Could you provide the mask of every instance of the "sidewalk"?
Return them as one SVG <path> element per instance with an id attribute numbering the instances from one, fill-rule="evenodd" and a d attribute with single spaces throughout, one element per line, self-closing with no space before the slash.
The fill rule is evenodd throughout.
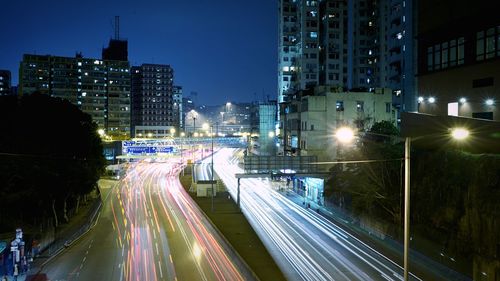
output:
<path id="1" fill-rule="evenodd" d="M 48 281 L 47 276 L 38 274 L 46 263 L 63 251 L 65 248 L 65 243 L 70 245 L 92 228 L 92 224 L 100 211 L 105 194 L 103 193 L 103 189 L 108 189 L 117 181 L 113 180 L 101 179 L 99 182 L 100 194 L 92 199 L 85 205 L 81 205 L 78 213 L 72 217 L 68 223 L 64 223 L 59 225 L 56 230 L 54 243 L 53 241 L 50 246 L 33 259 L 28 270 L 17 277 L 17 281 Z M 8 276 L 8 281 L 15 280 L 13 276 Z M 0 276 L 0 280 L 4 276 Z"/>
<path id="2" fill-rule="evenodd" d="M 308 208 L 322 215 L 355 237 L 366 243 L 366 244 L 380 252 L 391 260 L 395 261 L 402 266 L 403 256 L 403 245 L 399 242 L 387 236 L 381 238 L 377 235 L 369 232 L 359 226 L 358 222 L 343 214 L 335 211 L 334 209 L 321 206 L 313 201 L 307 200 L 307 207 L 305 202 L 304 197 L 290 190 L 279 191 L 290 200 L 307 209 Z M 471 279 L 442 265 L 414 250 L 410 249 L 410 265 L 411 271 L 415 273 L 424 280 L 436 280 L 437 275 L 442 280 L 471 281 Z M 436 276 L 427 276 L 421 269 L 427 272 L 431 271 Z"/>

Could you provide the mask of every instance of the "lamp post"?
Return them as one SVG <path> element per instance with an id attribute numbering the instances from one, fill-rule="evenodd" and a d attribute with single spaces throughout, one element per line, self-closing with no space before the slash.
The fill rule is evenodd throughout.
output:
<path id="1" fill-rule="evenodd" d="M 192 136 L 194 136 L 194 134 L 196 131 L 196 121 L 198 114 L 193 108 L 189 113 L 193 120 L 193 129 Z"/>
<path id="2" fill-rule="evenodd" d="M 404 170 L 404 251 L 403 255 L 404 275 L 404 281 L 408 281 L 409 269 L 409 255 L 410 221 L 410 161 L 411 137 L 405 137 L 404 162 L 405 169 Z M 338 140 L 344 143 L 350 142 L 353 140 L 355 135 L 353 129 L 346 127 L 341 127 L 336 131 L 335 136 Z M 469 131 L 464 128 L 453 128 L 451 131 L 451 137 L 456 140 L 463 140 L 469 136 Z M 391 137 L 392 136 L 375 133 L 366 133 L 369 134 L 378 135 Z"/>
<path id="3" fill-rule="evenodd" d="M 410 151 L 411 141 L 410 137 L 405 137 L 405 146 L 404 159 L 405 163 L 404 182 L 404 262 L 403 260 L 404 266 L 404 280 L 407 281 L 408 279 L 409 263 L 409 243 L 410 227 L 409 223 L 410 219 Z"/>
<path id="4" fill-rule="evenodd" d="M 193 116 L 193 136 L 195 134 L 196 130 L 196 116 Z"/>
<path id="5" fill-rule="evenodd" d="M 220 112 L 221 116 L 221 133 L 223 133 L 224 118 L 224 116 L 225 112 Z"/>
<path id="6" fill-rule="evenodd" d="M 214 212 L 214 165 L 213 158 L 214 150 L 213 131 L 213 126 L 210 126 L 211 144 L 211 194 L 211 211 Z"/>

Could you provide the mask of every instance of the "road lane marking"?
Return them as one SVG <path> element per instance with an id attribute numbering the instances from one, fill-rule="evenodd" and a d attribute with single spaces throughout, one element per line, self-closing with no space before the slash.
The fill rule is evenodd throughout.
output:
<path id="1" fill-rule="evenodd" d="M 160 272 L 160 278 L 163 279 L 163 275 L 160 261 L 158 261 L 159 268 Z"/>

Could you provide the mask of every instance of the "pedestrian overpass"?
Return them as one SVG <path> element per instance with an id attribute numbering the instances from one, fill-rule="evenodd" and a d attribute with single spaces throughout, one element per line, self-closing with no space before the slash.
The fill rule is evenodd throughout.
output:
<path id="1" fill-rule="evenodd" d="M 142 139 L 144 138 L 122 141 L 121 155 L 115 157 L 118 159 L 130 159 L 153 158 L 167 158 L 182 155 L 183 151 L 189 151 L 201 148 L 207 150 L 211 149 L 213 144 L 214 148 L 228 147 L 229 148 L 247 148 L 247 139 L 244 137 L 202 137 L 198 138 L 184 137 L 178 137 L 174 138 L 170 137 L 169 138 L 155 139 Z"/>

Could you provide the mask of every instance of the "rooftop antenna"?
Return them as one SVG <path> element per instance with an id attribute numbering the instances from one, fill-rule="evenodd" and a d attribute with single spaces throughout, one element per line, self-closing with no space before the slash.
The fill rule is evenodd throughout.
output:
<path id="1" fill-rule="evenodd" d="M 115 40 L 119 40 L 119 16 L 115 16 Z"/>

